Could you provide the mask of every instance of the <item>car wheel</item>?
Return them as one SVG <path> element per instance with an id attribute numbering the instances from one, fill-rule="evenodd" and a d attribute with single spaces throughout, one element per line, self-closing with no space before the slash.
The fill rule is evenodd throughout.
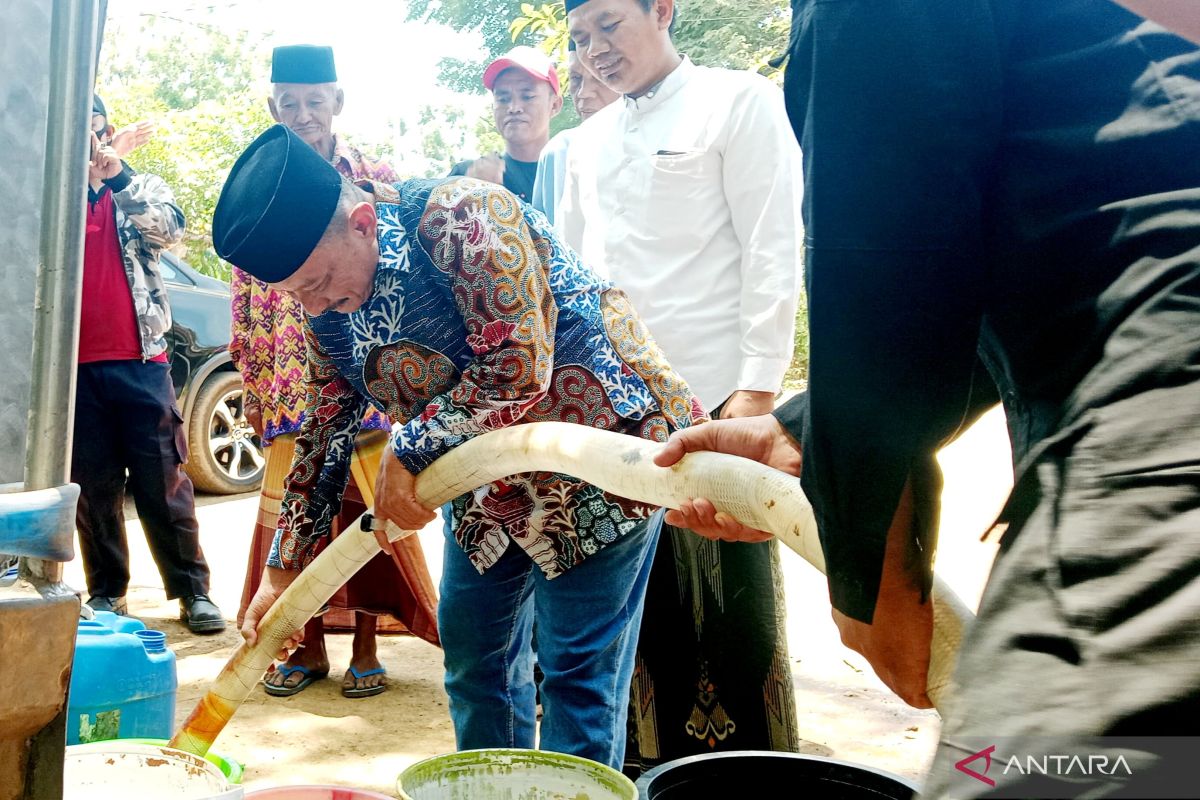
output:
<path id="1" fill-rule="evenodd" d="M 254 490 L 260 485 L 265 468 L 265 459 L 261 442 L 244 415 L 242 379 L 237 372 L 221 371 L 208 377 L 198 391 L 188 422 L 189 459 L 185 468 L 197 490 L 219 494 L 230 494 Z"/>

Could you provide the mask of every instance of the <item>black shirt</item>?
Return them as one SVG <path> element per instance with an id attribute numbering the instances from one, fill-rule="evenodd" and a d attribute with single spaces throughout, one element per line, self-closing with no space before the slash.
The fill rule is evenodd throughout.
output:
<path id="1" fill-rule="evenodd" d="M 1018 491 L 1040 448 L 1069 435 L 1097 409 L 1154 385 L 1181 383 L 1200 350 L 1200 49 L 1105 0 L 927 0 L 915 15 L 910 0 L 794 0 L 793 34 L 784 88 L 790 116 L 805 155 L 806 278 L 811 337 L 809 393 L 781 416 L 804 446 L 802 483 L 817 516 L 836 608 L 866 622 L 873 614 L 888 527 L 905 483 L 911 480 L 928 580 L 941 477 L 933 453 L 959 430 L 972 403 L 974 366 L 981 355 L 1005 403 L 1017 466 Z"/>
<path id="2" fill-rule="evenodd" d="M 506 152 L 503 157 L 505 168 L 503 186 L 525 202 L 529 202 L 531 197 L 537 170 L 537 162 L 531 162 L 519 161 Z M 450 176 L 465 176 L 472 162 L 470 159 L 458 163 L 451 169 Z"/>

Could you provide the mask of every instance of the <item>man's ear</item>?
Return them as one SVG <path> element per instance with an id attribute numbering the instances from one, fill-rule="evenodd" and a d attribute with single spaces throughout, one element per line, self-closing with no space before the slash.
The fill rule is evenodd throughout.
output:
<path id="1" fill-rule="evenodd" d="M 655 0 L 654 10 L 659 28 L 664 30 L 669 28 L 674 17 L 675 4 L 675 0 Z"/>
<path id="2" fill-rule="evenodd" d="M 273 96 L 268 96 L 267 100 L 269 111 L 272 117 L 277 123 L 281 123 L 280 116 Z"/>
<path id="3" fill-rule="evenodd" d="M 333 113 L 335 115 L 339 115 L 343 109 L 344 101 L 344 92 L 341 88 L 337 88 L 335 96 L 335 101 Z"/>
<path id="4" fill-rule="evenodd" d="M 348 215 L 350 230 L 363 238 L 374 238 L 376 234 L 376 226 L 377 220 L 374 203 L 368 201 L 364 201 L 356 204 L 350 211 Z"/>
<path id="5" fill-rule="evenodd" d="M 564 103 L 564 97 L 560 94 L 552 93 L 551 102 L 551 119 L 562 110 Z"/>

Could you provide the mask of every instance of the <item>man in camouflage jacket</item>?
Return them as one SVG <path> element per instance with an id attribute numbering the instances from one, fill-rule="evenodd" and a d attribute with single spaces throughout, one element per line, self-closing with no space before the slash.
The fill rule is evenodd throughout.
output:
<path id="1" fill-rule="evenodd" d="M 170 599 L 180 598 L 181 618 L 195 633 L 217 633 L 226 625 L 218 608 L 208 599 L 209 573 L 199 542 L 192 484 L 182 469 L 187 453 L 182 416 L 177 405 L 167 359 L 165 335 L 171 326 L 171 316 L 158 258 L 162 250 L 181 239 L 185 221 L 169 187 L 158 176 L 134 173 L 113 149 L 113 130 L 102 102 L 94 98 L 81 306 L 79 358 L 71 479 L 82 487 L 76 520 L 92 608 L 125 613 L 130 563 L 123 516 L 126 485 L 133 495 L 140 520 Z"/>

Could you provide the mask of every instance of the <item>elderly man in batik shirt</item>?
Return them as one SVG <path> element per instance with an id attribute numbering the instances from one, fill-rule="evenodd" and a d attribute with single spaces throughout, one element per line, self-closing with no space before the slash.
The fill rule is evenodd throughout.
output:
<path id="1" fill-rule="evenodd" d="M 345 485 L 353 438 L 370 403 L 395 421 L 376 491 L 376 513 L 405 529 L 418 529 L 436 516 L 416 501 L 413 477 L 444 453 L 484 432 L 531 421 L 565 421 L 657 440 L 702 418 L 698 402 L 666 362 L 624 295 L 585 267 L 554 235 L 546 219 L 498 185 L 463 179 L 350 184 L 286 128 L 276 126 L 254 142 L 234 166 L 216 209 L 213 238 L 219 255 L 298 298 L 307 311 L 308 373 L 313 401 L 302 428 L 269 566 L 243 624 L 242 635 L 255 642 L 262 614 L 318 551 Z M 627 699 L 642 603 L 658 529 L 655 509 L 559 474 L 529 473 L 498 481 L 455 499 L 447 526 L 439 618 L 451 712 L 459 747 L 535 746 L 535 702 L 530 635 L 536 620 L 544 713 L 540 746 L 619 766 L 623 757 Z"/>
<path id="2" fill-rule="evenodd" d="M 302 307 L 292 296 L 277 291 L 235 267 L 233 271 L 231 358 L 244 378 L 244 413 L 269 449 L 242 601 L 243 610 L 257 588 L 279 515 L 284 481 L 291 467 L 296 441 L 305 413 L 305 351 Z M 305 645 L 265 679 L 264 690 L 273 696 L 291 696 L 327 675 L 330 667 L 324 641 L 325 628 L 354 628 L 351 662 L 341 684 L 346 697 L 367 697 L 383 692 L 387 674 L 377 658 L 376 633 L 380 624 L 385 632 L 408 631 L 437 645 L 436 594 L 418 539 L 412 538 L 397 544 L 394 561 L 383 554 L 372 560 L 331 600 L 329 612 L 312 620 L 305 630 Z M 389 164 L 368 160 L 360 151 L 332 132 L 332 120 L 343 105 L 331 48 L 301 45 L 276 48 L 273 54 L 271 112 L 347 178 L 392 181 L 397 178 Z M 355 449 L 351 480 L 335 528 L 339 531 L 363 513 L 373 500 L 374 482 L 390 422 L 374 410 L 365 419 Z"/>

